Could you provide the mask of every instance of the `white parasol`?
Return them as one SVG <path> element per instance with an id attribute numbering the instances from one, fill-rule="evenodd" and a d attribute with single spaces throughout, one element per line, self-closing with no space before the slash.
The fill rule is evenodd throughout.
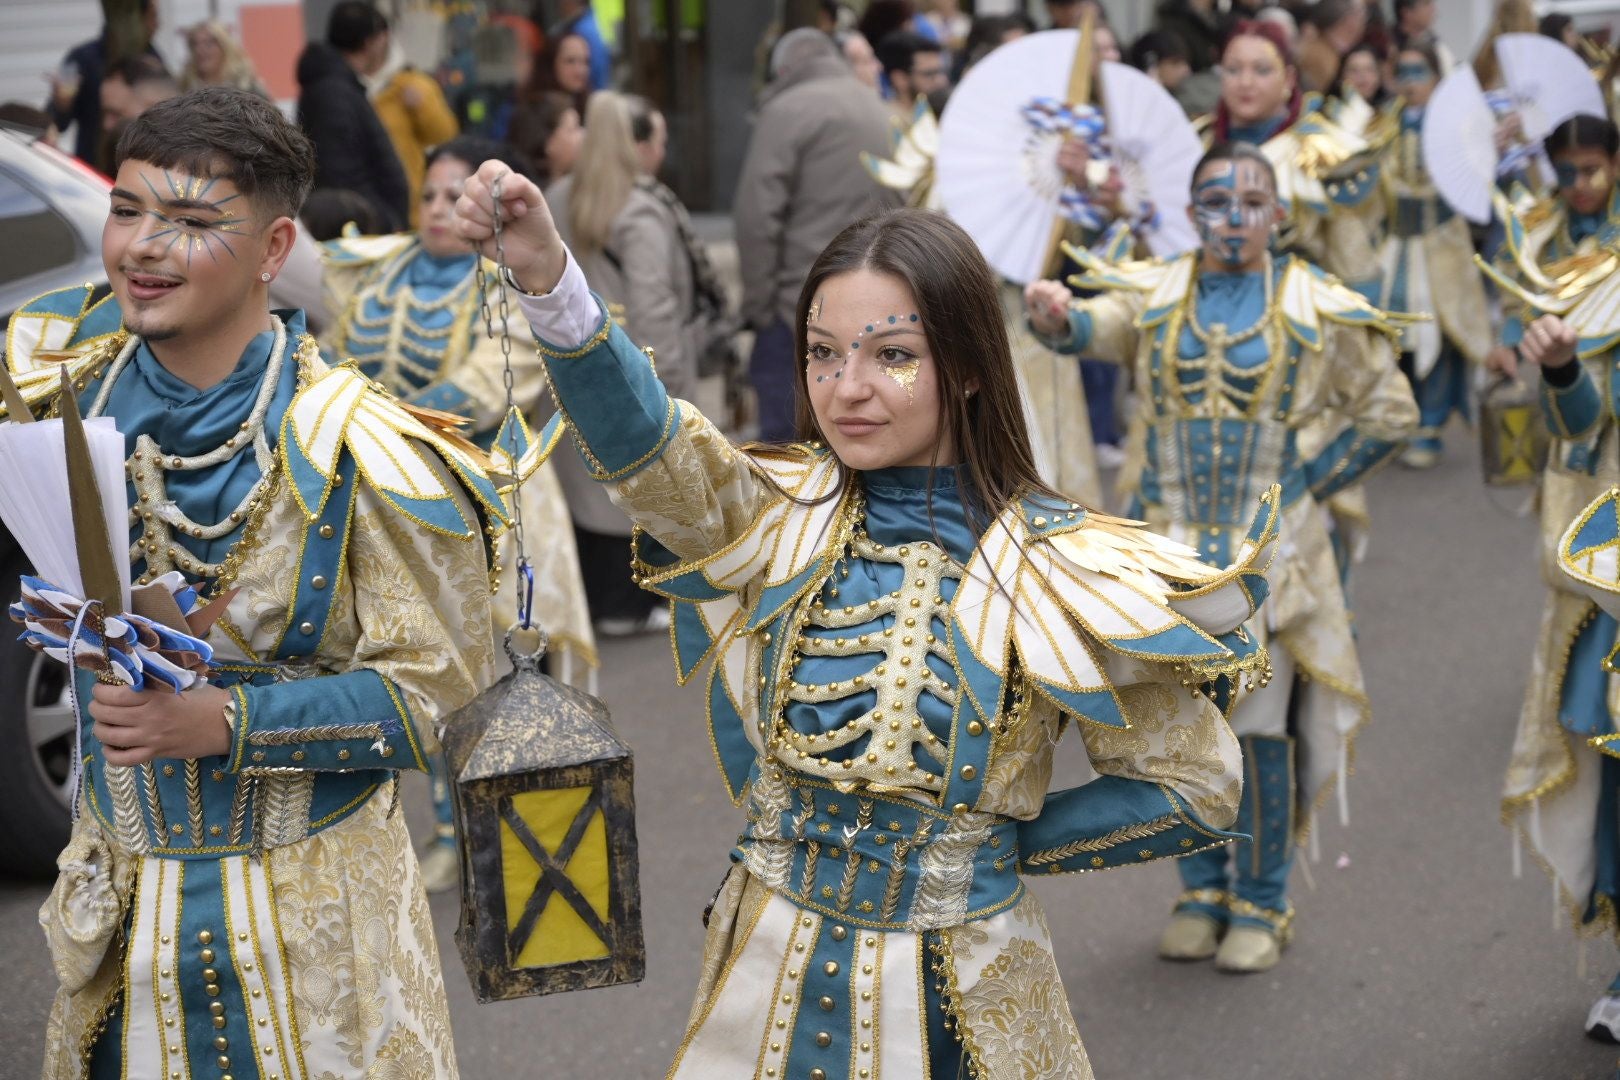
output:
<path id="1" fill-rule="evenodd" d="M 940 125 L 936 183 L 941 204 L 974 238 L 992 266 L 1004 277 L 1022 284 L 1035 279 L 1044 271 L 1053 246 L 1054 223 L 1064 220 L 1083 220 L 1091 209 L 1082 195 L 1067 184 L 1055 161 L 1064 139 L 1077 136 L 1092 144 L 1094 164 L 1105 175 L 1110 161 L 1118 166 L 1126 188 L 1121 199 L 1155 254 L 1170 255 L 1194 246 L 1196 239 L 1185 217 L 1191 174 L 1203 149 L 1181 109 L 1159 84 L 1124 64 L 1104 63 L 1099 77 L 1102 114 L 1086 106 L 1086 88 L 1071 93 L 1082 32 L 1070 30 L 1032 34 L 996 49 L 969 71 L 950 98 Z"/>
<path id="2" fill-rule="evenodd" d="M 1496 39 L 1495 50 L 1502 71 L 1503 87 L 1485 94 L 1470 65 L 1459 65 L 1438 84 L 1428 104 L 1423 125 L 1422 148 L 1424 164 L 1441 195 L 1457 211 L 1476 223 L 1485 224 L 1491 219 L 1491 194 L 1504 164 L 1514 165 L 1539 156 L 1535 149 L 1557 125 L 1577 114 L 1606 115 L 1602 93 L 1584 62 L 1573 50 L 1550 38 L 1535 34 L 1505 34 Z M 1500 112 L 1518 112 L 1525 142 L 1500 160 L 1492 138 Z"/>

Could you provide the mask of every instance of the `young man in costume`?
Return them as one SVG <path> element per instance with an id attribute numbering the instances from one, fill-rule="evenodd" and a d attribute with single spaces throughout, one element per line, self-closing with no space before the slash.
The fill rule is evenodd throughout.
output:
<path id="1" fill-rule="evenodd" d="M 1620 201 L 1614 180 L 1620 164 L 1620 132 L 1610 120 L 1582 115 L 1560 124 L 1544 143 L 1560 181 L 1557 196 L 1519 210 L 1499 199 L 1498 212 L 1507 225 L 1503 251 L 1493 274 L 1517 309 L 1501 334 L 1511 352 L 1496 359 L 1511 374 L 1519 362 L 1539 367 L 1543 413 L 1554 439 L 1543 479 L 1541 555 L 1549 593 L 1506 781 L 1502 808 L 1504 820 L 1553 877 L 1556 899 L 1581 936 L 1615 935 L 1620 894 L 1620 832 L 1616 828 L 1620 791 L 1620 761 L 1614 757 L 1620 707 L 1605 661 L 1620 639 L 1620 625 L 1555 569 L 1558 546 L 1565 529 L 1589 503 L 1620 481 L 1616 444 L 1616 372 L 1620 323 L 1612 317 L 1613 304 L 1603 301 L 1618 281 L 1613 244 L 1620 235 Z M 1590 1010 L 1586 1029 L 1594 1038 L 1620 1042 L 1620 980 L 1618 976 Z"/>
<path id="2" fill-rule="evenodd" d="M 1417 408 L 1391 348 L 1400 328 L 1391 318 L 1302 258 L 1273 258 L 1272 241 L 1285 213 L 1269 159 L 1252 146 L 1222 143 L 1207 153 L 1193 174 L 1192 213 L 1203 247 L 1173 259 L 1108 263 L 1088 252 L 1074 251 L 1089 272 L 1078 282 L 1102 295 L 1076 302 L 1061 282 L 1035 282 L 1025 292 L 1032 327 L 1051 348 L 1130 364 L 1145 435 L 1139 516 L 1174 539 L 1197 545 L 1206 560 L 1221 565 L 1241 540 L 1252 495 L 1280 483 L 1289 544 L 1279 556 L 1278 586 L 1260 630 L 1278 676 L 1274 687 L 1239 703 L 1231 721 L 1243 745 L 1246 793 L 1236 829 L 1255 838 L 1234 848 L 1235 869 L 1219 848 L 1178 862 L 1185 888 L 1160 943 L 1161 956 L 1179 960 L 1213 959 L 1226 972 L 1258 972 L 1274 967 L 1293 930 L 1287 883 L 1296 843 L 1306 835 L 1319 802 L 1347 777 L 1355 735 L 1371 713 L 1321 505 L 1394 455 L 1417 422 Z M 1347 423 L 1344 434 L 1314 452 L 1302 446 L 1302 436 L 1331 408 Z"/>
<path id="3" fill-rule="evenodd" d="M 456 1076 L 456 1066 L 431 918 L 396 796 L 399 769 L 426 769 L 438 721 L 488 685 L 493 667 L 485 529 L 500 523 L 502 500 L 476 457 L 347 368 L 327 368 L 298 311 L 268 311 L 266 290 L 283 266 L 314 165 L 308 141 L 267 102 L 244 91 L 210 87 L 158 105 L 134 122 L 121 139 L 102 252 L 114 296 L 92 307 L 88 288 L 67 290 L 34 300 L 11 320 L 6 359 L 29 408 L 40 416 L 59 410 L 60 368 L 67 367 L 83 415 L 112 417 L 125 438 L 131 511 L 128 547 L 134 578 L 221 599 L 208 681 L 183 693 L 101 685 L 86 671 L 76 677 L 83 770 L 74 831 L 42 920 L 61 981 L 46 1037 L 45 1078 L 140 1076 Z M 29 620 L 27 634 L 46 640 L 51 627 Z"/>

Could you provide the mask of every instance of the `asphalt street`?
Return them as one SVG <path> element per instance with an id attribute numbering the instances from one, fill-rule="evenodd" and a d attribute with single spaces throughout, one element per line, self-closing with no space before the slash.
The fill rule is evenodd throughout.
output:
<path id="1" fill-rule="evenodd" d="M 1533 865 L 1513 879 L 1508 832 L 1498 822 L 1498 799 L 1543 594 L 1532 557 L 1534 523 L 1505 513 L 1481 485 L 1470 432 L 1453 429 L 1446 463 L 1428 474 L 1389 469 L 1372 479 L 1373 545 L 1356 581 L 1359 633 L 1376 715 L 1361 742 L 1348 829 L 1330 815 L 1322 834 L 1322 861 L 1294 874 L 1299 936 L 1274 973 L 1240 978 L 1154 959 L 1153 944 L 1179 885 L 1170 864 L 1038 881 L 1034 886 L 1048 910 L 1067 990 L 1099 1078 L 1477 1080 L 1584 1080 L 1615 1075 L 1617 1051 L 1585 1040 L 1580 1029 L 1588 1006 L 1620 961 L 1607 941 L 1588 944 L 1586 963 L 1568 927 L 1555 928 L 1550 885 Z M 741 817 L 724 796 L 703 730 L 699 689 L 674 690 L 666 638 L 606 643 L 601 687 L 618 725 L 635 749 L 648 972 L 641 985 L 487 1006 L 475 1005 L 454 949 L 455 896 L 433 901 L 463 1076 L 473 1078 L 660 1077 L 683 1033 L 701 948 L 700 912 L 721 877 Z M 54 978 L 35 919 L 44 885 L 0 882 L 0 1078 L 34 1076 Z M 425 823 L 426 785 L 415 776 L 406 797 L 415 824 Z M 1079 776 L 1078 744 L 1065 746 L 1059 775 Z"/>

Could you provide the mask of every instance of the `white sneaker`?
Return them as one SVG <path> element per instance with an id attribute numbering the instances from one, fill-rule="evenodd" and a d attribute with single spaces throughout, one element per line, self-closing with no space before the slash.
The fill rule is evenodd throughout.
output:
<path id="1" fill-rule="evenodd" d="M 1121 448 L 1112 444 L 1100 443 L 1095 445 L 1094 454 L 1099 467 L 1111 469 L 1118 468 L 1124 464 L 1126 457 L 1125 451 Z"/>
<path id="2" fill-rule="evenodd" d="M 428 893 L 442 893 L 456 888 L 459 884 L 459 857 L 457 849 L 443 843 L 436 842 L 420 854 L 419 860 L 424 887 Z"/>
<path id="3" fill-rule="evenodd" d="M 1601 1042 L 1612 1044 L 1620 1043 L 1620 995 L 1608 993 L 1598 999 L 1592 1007 L 1587 1018 L 1585 1030 L 1588 1037 Z"/>

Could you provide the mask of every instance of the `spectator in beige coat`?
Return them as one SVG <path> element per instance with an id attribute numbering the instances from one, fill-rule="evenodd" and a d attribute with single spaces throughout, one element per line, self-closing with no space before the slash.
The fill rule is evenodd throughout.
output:
<path id="1" fill-rule="evenodd" d="M 662 116 L 644 99 L 601 90 L 589 99 L 585 135 L 574 171 L 549 187 L 545 195 L 560 233 L 586 277 L 633 340 L 654 352 L 656 372 L 672 399 L 691 398 L 696 379 L 694 266 L 682 238 L 678 210 L 653 177 L 662 163 L 665 127 Z M 591 479 L 579 454 L 565 451 L 554 456 L 573 516 L 586 596 L 598 635 L 619 636 L 667 627 L 667 609 L 630 580 L 630 520 L 609 502 L 603 485 Z"/>
<path id="2" fill-rule="evenodd" d="M 791 325 L 797 297 L 809 267 L 822 250 L 845 226 L 897 200 L 874 181 L 860 160 L 862 150 L 884 159 L 892 152 L 891 130 L 885 105 L 852 72 L 829 36 L 809 27 L 785 34 L 772 53 L 773 79 L 763 95 L 739 181 L 733 212 L 743 286 L 742 317 L 757 333 L 749 370 L 758 401 L 761 440 L 784 441 L 795 436 L 795 358 Z"/>

